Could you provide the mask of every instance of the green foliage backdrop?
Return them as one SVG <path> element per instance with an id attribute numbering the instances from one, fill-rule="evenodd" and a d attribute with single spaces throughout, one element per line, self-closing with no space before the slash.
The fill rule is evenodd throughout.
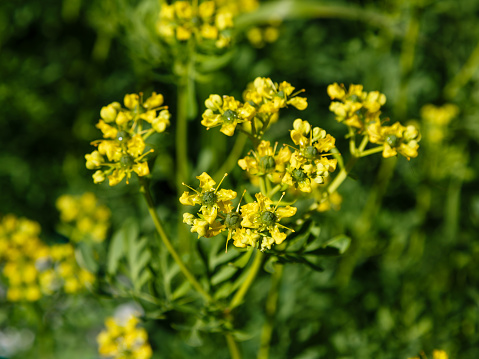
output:
<path id="1" fill-rule="evenodd" d="M 306 91 L 309 107 L 300 115 L 335 135 L 339 147 L 347 148 L 346 130 L 334 120 L 326 87 L 333 82 L 363 84 L 366 91 L 378 90 L 388 97 L 383 113 L 393 121 L 414 121 L 424 134 L 417 159 L 374 157 L 358 164 L 339 192 L 343 197 L 340 211 L 320 213 L 322 239 L 344 234 L 351 238 L 351 245 L 344 255 L 321 261 L 322 273 L 300 264 L 285 264 L 271 342 L 270 358 L 325 358 L 406 358 L 443 348 L 454 359 L 476 359 L 479 355 L 479 200 L 477 172 L 479 165 L 479 32 L 477 0 L 293 1 L 262 1 L 258 11 L 240 16 L 236 24 L 241 29 L 279 19 L 279 39 L 260 48 L 253 47 L 243 35 L 231 49 L 203 62 L 195 92 L 187 94 L 191 120 L 188 124 L 190 184 L 203 171 L 218 173 L 234 142 L 199 124 L 205 100 L 212 92 L 240 97 L 243 89 L 258 75 L 287 81 Z M 0 215 L 13 214 L 40 222 L 44 241 L 53 244 L 67 240 L 57 231 L 58 213 L 54 201 L 64 193 L 79 194 L 92 190 L 113 211 L 108 253 L 97 259 L 113 274 L 119 265 L 129 268 L 139 288 L 151 278 L 152 269 L 174 283 L 177 274 L 165 250 L 141 237 L 121 231 L 139 231 L 132 223 L 141 224 L 142 233 L 155 230 L 134 186 L 93 185 L 83 156 L 92 150 L 89 142 L 98 137 L 95 125 L 102 105 L 121 100 L 126 93 L 161 91 L 173 114 L 182 110 L 175 107 L 176 91 L 170 69 L 174 54 L 157 37 L 153 29 L 160 6 L 155 0 L 47 1 L 20 0 L 0 2 L 0 194 Z M 0 356 L 10 357 L 7 347 L 19 358 L 98 358 L 95 337 L 103 327 L 103 319 L 126 300 L 99 293 L 89 295 L 53 297 L 39 307 L 8 303 L 0 298 Z M 226 358 L 229 354 L 223 338 L 180 325 L 179 314 L 162 309 L 145 324 L 155 358 Z M 244 338 L 240 345 L 245 358 L 255 357 L 259 345 L 258 336 L 266 316 L 264 307 L 271 278 L 263 275 L 252 286 L 237 324 Z M 181 216 L 176 195 L 174 152 L 159 151 L 154 174 L 156 181 L 152 189 L 164 222 L 176 223 Z M 441 106 L 449 102 L 458 106 L 458 114 L 444 130 L 444 140 L 436 147 L 426 142 L 427 123 L 421 110 L 426 103 Z M 292 109 L 287 109 L 281 122 L 269 132 L 270 140 L 286 141 L 291 122 L 299 115 Z M 175 124 L 154 143 L 164 148 L 174 148 Z M 213 241 L 204 239 L 198 241 L 205 251 L 222 253 Z M 160 253 L 149 268 L 139 265 Z M 14 332 L 21 336 L 19 343 L 6 334 Z M 122 237 L 138 240 L 126 244 Z"/>

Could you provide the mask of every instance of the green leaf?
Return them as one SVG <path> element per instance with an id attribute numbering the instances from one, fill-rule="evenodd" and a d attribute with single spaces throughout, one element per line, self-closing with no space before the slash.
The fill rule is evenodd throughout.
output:
<path id="1" fill-rule="evenodd" d="M 322 244 L 322 246 L 316 249 L 307 251 L 307 254 L 312 254 L 324 256 L 336 256 L 344 254 L 350 246 L 351 240 L 348 236 L 342 234 L 337 236 Z"/>
<path id="2" fill-rule="evenodd" d="M 99 265 L 96 259 L 95 260 L 95 255 L 94 251 L 92 247 L 86 243 L 82 242 L 77 244 L 76 253 L 76 257 L 79 263 L 79 265 L 83 267 L 89 271 L 93 273 L 97 273 Z"/>
<path id="3" fill-rule="evenodd" d="M 222 267 L 211 279 L 211 281 L 212 285 L 216 285 L 229 279 L 238 271 L 238 268 L 230 266 L 225 266 L 227 267 Z"/>
<path id="4" fill-rule="evenodd" d="M 148 247 L 148 237 L 142 237 L 139 241 L 137 236 L 130 236 L 128 239 L 128 250 L 127 255 L 130 278 L 132 281 L 135 289 L 139 291 L 141 287 L 145 284 L 148 279 L 150 279 L 150 274 L 149 270 L 147 266 L 151 258 L 151 253 Z"/>

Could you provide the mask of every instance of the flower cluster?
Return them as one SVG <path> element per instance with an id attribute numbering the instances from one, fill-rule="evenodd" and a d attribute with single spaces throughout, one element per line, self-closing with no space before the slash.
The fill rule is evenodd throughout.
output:
<path id="1" fill-rule="evenodd" d="M 335 83 L 328 86 L 327 90 L 330 97 L 333 101 L 330 106 L 330 110 L 335 114 L 338 121 L 347 125 L 353 132 L 367 136 L 369 142 L 381 145 L 382 153 L 384 158 L 395 156 L 399 153 L 409 159 L 417 156 L 418 144 L 421 136 L 415 126 L 410 125 L 406 127 L 397 122 L 390 126 L 384 126 L 385 121 L 380 120 L 381 107 L 386 101 L 386 96 L 378 91 L 364 92 L 362 85 L 350 85 L 348 90 L 342 85 Z"/>
<path id="2" fill-rule="evenodd" d="M 0 223 L 0 265 L 4 262 L 3 273 L 8 282 L 7 300 L 12 301 L 37 301 L 44 295 L 49 295 L 62 288 L 68 293 L 76 293 L 95 282 L 93 274 L 79 267 L 75 259 L 73 247 L 69 244 L 56 245 L 50 247 L 46 245 L 39 239 L 40 229 L 38 223 L 22 218 L 18 218 L 12 215 L 6 215 Z"/>
<path id="3" fill-rule="evenodd" d="M 215 47 L 222 48 L 229 44 L 231 40 L 229 31 L 233 26 L 233 13 L 228 7 L 224 6 L 219 7 L 214 1 L 210 0 L 192 4 L 188 1 L 181 0 L 174 2 L 170 5 L 166 3 L 162 4 L 157 23 L 157 30 L 160 35 L 167 40 L 187 41 L 194 36 L 200 42 L 206 40 L 214 41 Z"/>
<path id="4" fill-rule="evenodd" d="M 261 141 L 255 151 L 251 151 L 251 154 L 238 161 L 238 165 L 244 170 L 248 171 L 250 175 L 262 176 L 267 175 L 269 180 L 274 183 L 281 183 L 298 189 L 303 192 L 311 192 L 312 186 L 312 182 L 319 184 L 323 184 L 330 173 L 336 169 L 337 159 L 329 159 L 325 157 L 331 149 L 335 148 L 335 139 L 324 130 L 318 127 L 312 128 L 309 122 L 296 119 L 293 123 L 293 129 L 290 134 L 293 141 L 300 148 L 294 148 L 295 152 L 291 152 L 288 146 L 283 146 L 276 154 L 276 147 L 272 148 L 269 141 Z"/>
<path id="5" fill-rule="evenodd" d="M 152 350 L 148 340 L 148 335 L 145 329 L 138 327 L 139 319 L 132 315 L 126 320 L 119 320 L 112 317 L 106 319 L 105 323 L 106 329 L 100 332 L 97 338 L 99 349 L 99 353 L 103 358 L 118 359 L 149 359 L 152 355 Z"/>
<path id="6" fill-rule="evenodd" d="M 73 246 L 69 243 L 53 245 L 49 249 L 49 261 L 44 264 L 44 267 L 40 276 L 40 281 L 43 289 L 46 294 L 51 294 L 63 288 L 66 293 L 72 294 L 77 293 L 86 288 L 90 288 L 95 280 L 95 276 L 90 272 L 79 266 L 76 260 Z"/>
<path id="7" fill-rule="evenodd" d="M 107 177 L 111 186 L 117 185 L 126 177 L 127 184 L 132 172 L 134 172 L 139 176 L 149 175 L 149 168 L 145 156 L 154 150 L 145 151 L 146 144 L 145 140 L 154 133 L 163 133 L 169 124 L 170 114 L 166 106 L 163 106 L 163 96 L 154 92 L 144 102 L 142 94 L 127 94 L 124 99 L 125 109 L 117 101 L 102 108 L 100 113 L 101 117 L 96 127 L 100 129 L 104 139 L 91 142 L 91 144 L 99 148 L 90 154 L 85 155 L 87 169 L 98 169 L 93 175 L 94 183 L 102 183 Z"/>
<path id="8" fill-rule="evenodd" d="M 422 107 L 421 112 L 421 116 L 424 120 L 425 124 L 424 129 L 424 136 L 430 143 L 439 144 L 443 141 L 447 133 L 447 127 L 452 119 L 456 117 L 459 113 L 459 109 L 456 105 L 452 104 L 446 104 L 443 106 L 439 107 L 429 104 Z"/>
<path id="9" fill-rule="evenodd" d="M 228 231 L 228 239 L 233 238 L 235 247 L 260 246 L 261 250 L 270 249 L 272 244 L 281 244 L 288 235 L 279 229 L 285 227 L 278 222 L 283 218 L 293 216 L 297 209 L 291 206 L 279 207 L 277 203 L 274 207 L 274 201 L 257 192 L 255 202 L 244 205 L 240 209 L 233 210 L 231 200 L 235 198 L 237 194 L 231 190 L 218 190 L 219 186 L 215 187 L 216 182 L 206 173 L 202 173 L 199 178 L 201 191 L 194 190 L 194 194 L 185 191 L 180 198 L 180 202 L 185 205 L 191 205 L 200 204 L 201 206 L 197 216 L 186 212 L 183 216 L 183 221 L 192 227 L 190 231 L 206 238 L 213 237 L 224 231 Z"/>
<path id="10" fill-rule="evenodd" d="M 369 137 L 369 142 L 385 146 L 382 153 L 384 158 L 395 156 L 399 153 L 408 159 L 417 157 L 418 153 L 420 134 L 416 127 L 412 125 L 406 127 L 397 122 L 390 126 L 384 126 L 378 122 L 370 124 L 367 130 Z"/>
<path id="11" fill-rule="evenodd" d="M 49 256 L 48 247 L 38 238 L 41 230 L 39 224 L 33 221 L 23 218 L 18 218 L 13 215 L 5 215 L 0 223 L 0 264 L 4 264 L 3 269 L 3 274 L 8 281 L 7 300 L 12 301 L 35 301 L 41 298 L 42 292 L 40 285 L 38 264 L 42 263 Z"/>
<path id="12" fill-rule="evenodd" d="M 281 183 L 282 180 L 286 171 L 286 167 L 290 160 L 292 153 L 288 146 L 284 146 L 278 151 L 276 151 L 276 143 L 274 148 L 271 146 L 269 141 L 262 140 L 257 147 L 255 151 L 250 151 L 250 154 L 238 161 L 238 165 L 244 170 L 248 171 L 250 175 L 262 176 L 267 175 L 269 179 L 274 183 Z"/>
<path id="13" fill-rule="evenodd" d="M 90 240 L 96 242 L 101 242 L 105 240 L 110 223 L 109 222 L 111 213 L 108 207 L 99 204 L 95 195 L 88 191 L 81 196 L 63 195 L 57 199 L 56 206 L 60 212 L 60 218 L 62 222 L 61 229 L 62 233 L 75 242 L 86 240 Z"/>
<path id="14" fill-rule="evenodd" d="M 362 85 L 351 85 L 347 91 L 343 84 L 339 85 L 335 83 L 328 86 L 327 90 L 328 94 L 332 100 L 338 100 L 331 103 L 330 109 L 336 116 L 337 122 L 343 122 L 347 125 L 356 129 L 361 132 L 365 130 L 369 123 L 379 122 L 380 110 L 381 106 L 385 104 L 386 100 L 386 96 L 378 91 L 364 92 Z"/>
<path id="15" fill-rule="evenodd" d="M 300 119 L 296 119 L 293 124 L 293 129 L 290 134 L 292 140 L 299 148 L 292 154 L 290 162 L 282 182 L 290 186 L 294 186 L 303 192 L 311 192 L 311 182 L 313 181 L 319 184 L 323 184 L 330 173 L 336 169 L 337 159 L 329 159 L 325 156 L 331 149 L 335 148 L 335 138 L 325 132 L 326 131 L 318 127 L 312 128 L 308 121 L 304 121 Z"/>
<path id="16" fill-rule="evenodd" d="M 216 94 L 210 96 L 205 102 L 206 110 L 202 115 L 203 119 L 201 123 L 209 129 L 217 126 L 221 126 L 221 132 L 232 137 L 237 126 L 241 125 L 240 129 L 245 132 L 255 137 L 260 138 L 269 125 L 277 120 L 278 116 L 279 110 L 290 105 L 302 110 L 307 108 L 307 98 L 297 96 L 301 91 L 294 92 L 295 88 L 287 82 L 283 82 L 279 84 L 275 83 L 269 78 L 258 77 L 253 82 L 249 84 L 243 95 L 244 103 L 236 100 L 230 96 L 220 96 Z"/>

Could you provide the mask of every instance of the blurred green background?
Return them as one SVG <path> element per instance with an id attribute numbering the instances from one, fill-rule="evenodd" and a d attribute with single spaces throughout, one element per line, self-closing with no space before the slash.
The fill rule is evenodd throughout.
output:
<path id="1" fill-rule="evenodd" d="M 196 99 L 199 113 L 189 125 L 189 133 L 200 133 L 189 144 L 192 174 L 218 169 L 233 142 L 226 138 L 211 141 L 213 131 L 206 132 L 199 123 L 204 101 L 210 93 L 237 95 L 257 76 L 267 76 L 278 82 L 285 80 L 305 90 L 309 105 L 302 118 L 336 136 L 339 148 L 346 151 L 345 132 L 330 112 L 326 86 L 332 82 L 363 84 L 366 91 L 378 90 L 388 96 L 383 116 L 405 123 L 413 121 L 424 129 L 427 125 L 420 115 L 423 105 L 453 103 L 459 107 L 459 113 L 444 130 L 444 140 L 435 146 L 423 131 L 419 157 L 408 162 L 405 158 L 382 160 L 378 156 L 361 161 L 340 191 L 344 199 L 340 211 L 320 215 L 323 233 L 349 235 L 354 242 L 345 256 L 325 263 L 326 271 L 319 273 L 291 264 L 283 280 L 270 358 L 405 358 L 436 349 L 446 349 L 451 358 L 476 359 L 479 353 L 479 196 L 477 179 L 479 130 L 479 0 L 300 1 L 262 2 L 259 11 L 239 19 L 240 26 L 260 25 L 281 15 L 278 41 L 256 49 L 240 34 L 229 55 L 231 59 L 224 67 L 205 72 L 197 85 Z M 93 191 L 114 211 L 113 228 L 132 213 L 137 216 L 135 189 L 122 186 L 111 190 L 107 185 L 95 186 L 84 164 L 84 155 L 92 151 L 89 142 L 99 137 L 95 125 L 101 107 L 113 101 L 121 101 L 125 93 L 157 91 L 164 94 L 174 118 L 176 96 L 171 74 L 171 52 L 155 37 L 154 24 L 159 7 L 155 0 L 106 0 L 90 2 L 78 0 L 0 1 L 0 190 L 0 215 L 12 213 L 40 222 L 45 242 L 61 241 L 55 230 L 59 218 L 54 202 L 60 194 Z M 57 313 L 52 328 L 56 352 L 50 357 L 95 358 L 95 336 L 114 304 L 81 297 L 71 303 L 76 310 Z M 152 345 L 158 358 L 227 357 L 224 351 L 214 354 L 213 340 L 198 348 L 179 346 L 168 321 L 157 321 L 149 326 Z M 170 211 L 176 204 L 173 164 L 174 136 L 170 136 L 158 161 L 156 193 L 166 198 L 160 209 L 173 219 L 180 214 Z M 2 303 L 0 310 L 0 334 L 31 326 L 23 309 Z M 250 293 L 252 299 L 258 290 L 258 304 L 246 309 L 245 331 L 258 334 L 264 304 L 260 280 Z M 297 114 L 291 111 L 270 131 L 271 140 L 287 138 L 287 130 Z M 252 340 L 242 343 L 245 357 L 253 357 L 259 343 Z M 29 357 L 39 343 L 25 345 L 18 357 Z M 170 131 L 174 134 L 174 119 Z"/>

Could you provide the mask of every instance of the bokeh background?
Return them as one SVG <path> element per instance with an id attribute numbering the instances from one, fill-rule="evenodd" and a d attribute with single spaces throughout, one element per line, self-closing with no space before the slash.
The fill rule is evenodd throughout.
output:
<path id="1" fill-rule="evenodd" d="M 378 156 L 361 161 L 340 191 L 343 198 L 341 210 L 322 214 L 322 231 L 329 234 L 346 233 L 353 241 L 345 255 L 324 263 L 325 271 L 320 273 L 294 264 L 285 271 L 270 358 L 406 358 L 435 349 L 445 349 L 451 358 L 472 359 L 479 357 L 479 182 L 477 177 L 479 130 L 479 0 L 295 1 L 262 1 L 258 11 L 238 18 L 238 26 L 246 31 L 252 26 L 269 26 L 272 22 L 280 35 L 273 43 L 253 44 L 241 33 L 226 55 L 211 58 L 190 98 L 190 107 L 197 103 L 197 119 L 189 123 L 191 172 L 219 170 L 232 143 L 224 136 L 213 141 L 213 131 L 206 132 L 199 123 L 204 101 L 212 93 L 240 96 L 247 83 L 261 75 L 306 89 L 309 106 L 300 116 L 337 137 L 339 148 L 346 150 L 345 131 L 330 112 L 326 86 L 332 82 L 363 84 L 366 91 L 378 90 L 388 97 L 382 115 L 403 123 L 413 122 L 423 130 L 419 157 L 408 162 L 405 158 L 383 160 Z M 113 101 L 121 101 L 125 93 L 158 91 L 164 94 L 174 118 L 176 93 L 171 74 L 171 54 L 153 30 L 159 6 L 156 0 L 106 0 L 96 1 L 66 0 L 19 0 L 0 3 L 0 215 L 11 213 L 40 222 L 44 241 L 53 243 L 65 240 L 55 231 L 59 220 L 55 202 L 61 194 L 94 191 L 113 211 L 113 229 L 129 216 L 142 216 L 136 205 L 135 189 L 123 186 L 113 189 L 93 184 L 83 155 L 91 151 L 90 142 L 98 137 L 95 125 L 101 107 Z M 30 359 L 44 345 L 44 358 L 96 358 L 95 336 L 116 303 L 93 295 L 79 298 L 61 298 L 63 305 L 43 315 L 31 308 L 4 303 L 0 306 L 0 355 Z M 156 358 L 227 357 L 208 340 L 196 348 L 183 343 L 166 319 L 149 325 L 149 333 Z M 156 190 L 165 199 L 160 208 L 167 217 L 175 218 L 174 142 L 174 119 L 155 174 Z M 252 289 L 252 299 L 258 290 L 258 306 L 249 308 L 244 331 L 259 334 L 262 303 L 261 281 Z M 437 107 L 453 103 L 459 110 L 445 125 L 437 125 L 441 113 L 428 116 L 423 107 L 429 103 Z M 271 131 L 271 139 L 287 138 L 287 129 L 297 114 L 291 111 Z M 245 357 L 252 357 L 259 343 L 252 340 L 242 343 Z"/>

